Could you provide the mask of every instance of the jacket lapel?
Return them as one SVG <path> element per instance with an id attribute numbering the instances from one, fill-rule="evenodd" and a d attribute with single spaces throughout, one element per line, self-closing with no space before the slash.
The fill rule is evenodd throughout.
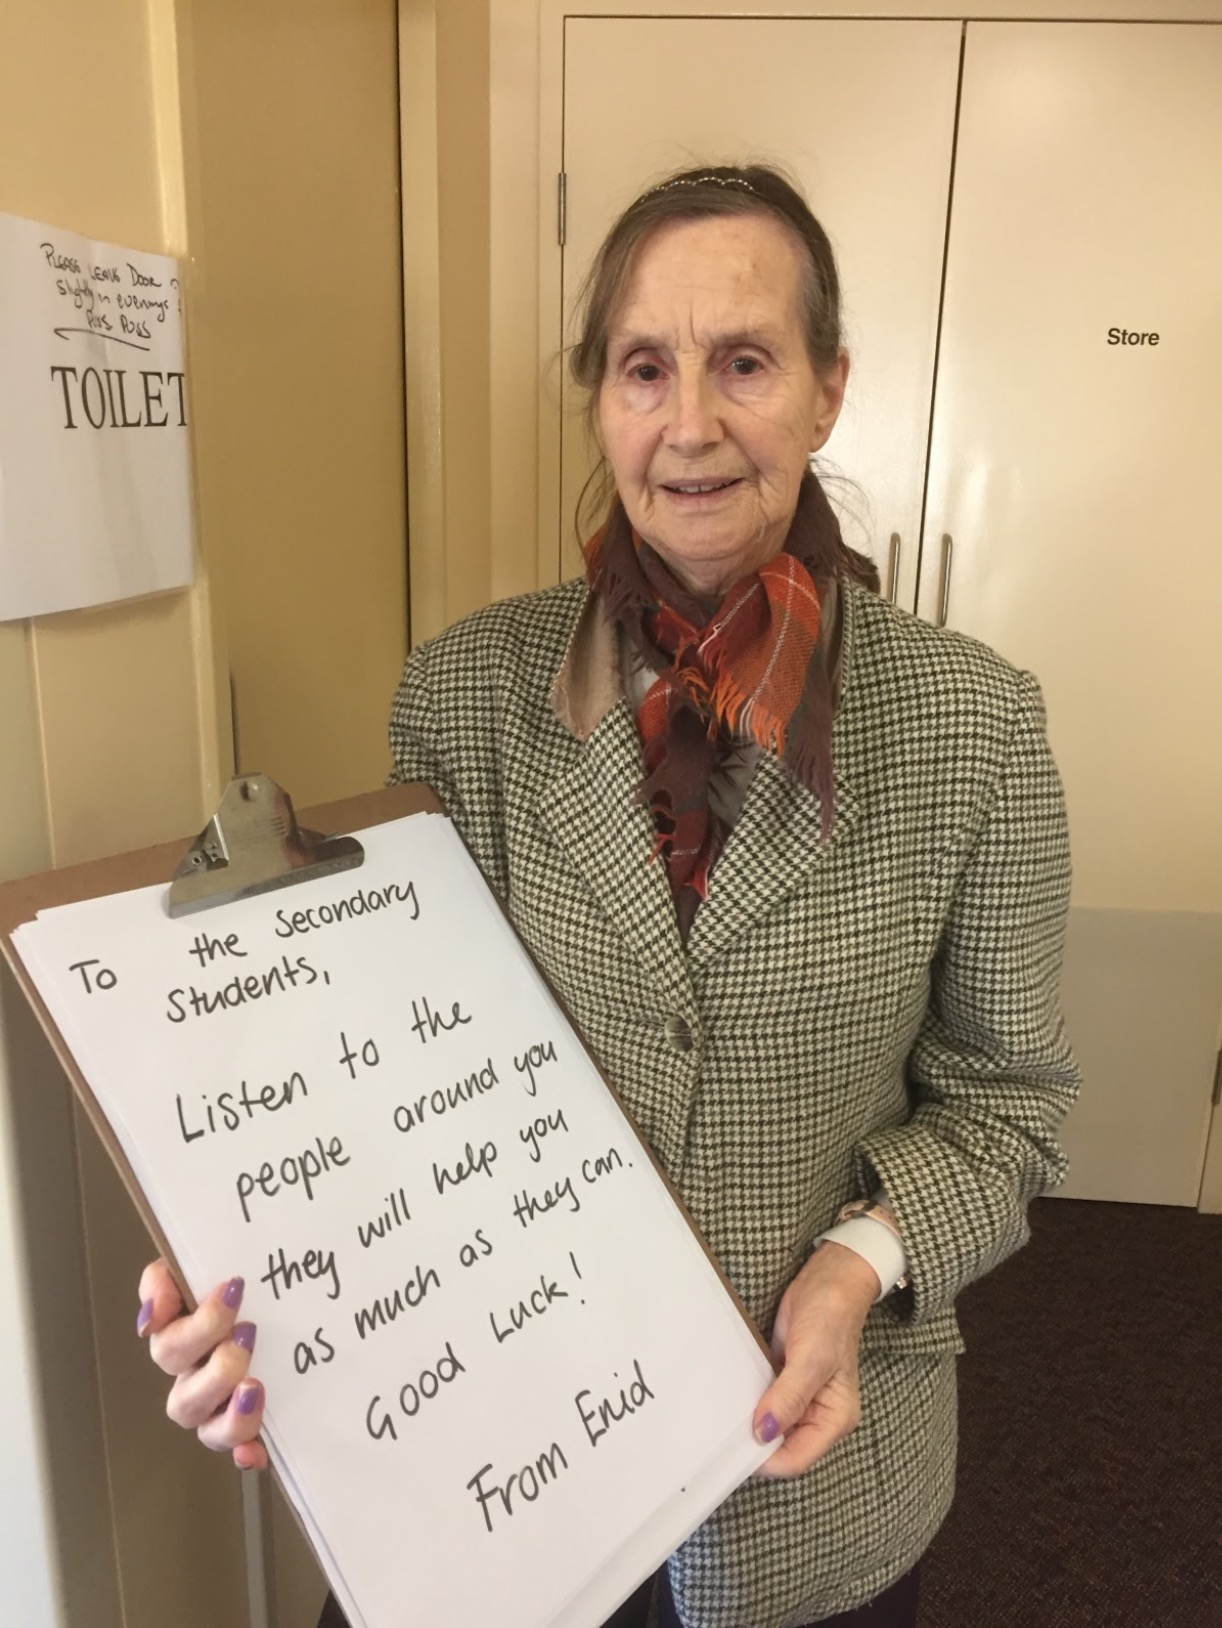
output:
<path id="1" fill-rule="evenodd" d="M 696 914 L 686 950 L 693 971 L 711 962 L 807 881 L 817 869 L 828 864 L 851 837 L 859 813 L 853 787 L 855 771 L 860 768 L 858 710 L 852 671 L 857 629 L 857 589 L 841 584 L 838 602 L 841 633 L 839 695 L 833 734 L 836 806 L 833 827 L 826 841 L 822 841 L 819 798 L 797 783 L 770 753 L 762 756 L 742 809 L 710 879 L 709 895 Z"/>
<path id="2" fill-rule="evenodd" d="M 651 862 L 653 831 L 649 811 L 633 802 L 633 792 L 643 773 L 639 740 L 628 702 L 620 697 L 585 741 L 571 754 L 569 765 L 545 787 L 539 805 L 540 818 L 598 903 L 653 990 L 670 1001 L 691 1005 L 691 988 L 664 865 L 660 860 Z"/>
<path id="3" fill-rule="evenodd" d="M 770 754 L 762 757 L 740 814 L 710 878 L 709 896 L 696 913 L 686 950 L 693 968 L 706 964 L 752 928 L 797 888 L 843 844 L 855 823 L 857 808 L 851 788 L 838 772 L 836 776 L 837 803 L 833 827 L 825 843 L 821 838 L 819 799 L 797 783 Z"/>

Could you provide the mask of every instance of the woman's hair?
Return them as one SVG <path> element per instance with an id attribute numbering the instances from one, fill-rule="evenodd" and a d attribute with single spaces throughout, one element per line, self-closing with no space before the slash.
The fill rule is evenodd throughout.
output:
<path id="1" fill-rule="evenodd" d="M 570 376 L 587 394 L 587 420 L 592 430 L 598 394 L 605 372 L 611 319 L 631 279 L 638 251 L 649 236 L 668 223 L 733 216 L 764 215 L 778 219 L 797 242 L 803 258 L 803 316 L 808 356 L 817 375 L 824 378 L 836 364 L 842 345 L 839 279 L 833 250 L 826 233 L 795 186 L 769 165 L 703 167 L 679 171 L 642 193 L 616 220 L 600 247 L 579 293 L 580 334 L 569 354 Z M 602 514 L 614 488 L 604 459 L 581 492 L 576 519 L 580 534 L 584 515 Z M 872 562 L 842 544 L 845 573 L 877 591 L 878 577 Z"/>
<path id="2" fill-rule="evenodd" d="M 803 251 L 803 310 L 807 351 L 816 373 L 824 377 L 837 362 L 841 346 L 840 289 L 834 253 L 826 234 L 795 187 L 773 168 L 757 165 L 739 169 L 727 166 L 680 171 L 643 193 L 623 211 L 604 239 L 580 291 L 581 333 L 569 356 L 570 373 L 576 383 L 595 395 L 605 372 L 610 323 L 615 309 L 630 280 L 639 248 L 652 233 L 668 223 L 742 215 L 771 215 L 789 229 Z"/>

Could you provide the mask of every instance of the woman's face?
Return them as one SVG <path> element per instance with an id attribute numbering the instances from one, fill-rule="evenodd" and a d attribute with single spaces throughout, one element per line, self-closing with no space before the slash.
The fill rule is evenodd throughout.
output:
<path id="1" fill-rule="evenodd" d="M 606 369 L 596 405 L 600 439 L 630 521 L 682 581 L 701 595 L 717 595 L 782 549 L 810 454 L 824 444 L 837 418 L 847 375 L 847 356 L 820 380 L 807 353 L 801 310 L 803 252 L 781 223 L 764 214 L 671 223 L 657 230 L 640 248 L 626 292 L 611 320 Z"/>

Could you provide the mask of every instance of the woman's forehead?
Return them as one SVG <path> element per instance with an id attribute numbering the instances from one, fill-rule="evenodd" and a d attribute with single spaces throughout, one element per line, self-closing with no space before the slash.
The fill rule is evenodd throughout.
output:
<path id="1" fill-rule="evenodd" d="M 800 331 L 801 252 L 791 233 L 769 215 L 753 214 L 668 223 L 650 235 L 639 247 L 624 293 L 611 315 L 611 339 L 620 344 L 630 338 L 670 343 L 693 338 L 702 343 L 775 343 Z"/>

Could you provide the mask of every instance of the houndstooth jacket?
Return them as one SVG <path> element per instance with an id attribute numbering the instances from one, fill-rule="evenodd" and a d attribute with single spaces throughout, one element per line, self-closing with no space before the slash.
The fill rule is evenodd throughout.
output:
<path id="1" fill-rule="evenodd" d="M 833 740 L 838 807 L 829 840 L 821 842 L 818 800 L 764 755 L 684 948 L 647 811 L 631 800 L 643 770 L 634 717 L 619 685 L 584 722 L 569 704 L 569 686 L 602 608 L 579 582 L 487 607 L 410 654 L 390 721 L 395 780 L 426 780 L 438 791 L 511 919 L 669 1173 L 755 1320 L 768 1333 L 783 1289 L 844 1201 L 885 1185 L 910 1259 L 911 1286 L 872 1311 L 861 1342 L 862 1423 L 800 1480 L 747 1482 L 671 1558 L 671 1586 L 687 1628 L 792 1628 L 862 1604 L 914 1564 L 949 1508 L 954 1485 L 956 1293 L 1026 1241 L 1025 1205 L 1064 1172 L 1053 1131 L 1077 1090 L 1057 997 L 1069 869 L 1064 808 L 1036 682 L 975 641 L 931 626 L 844 582 L 841 681 Z"/>

